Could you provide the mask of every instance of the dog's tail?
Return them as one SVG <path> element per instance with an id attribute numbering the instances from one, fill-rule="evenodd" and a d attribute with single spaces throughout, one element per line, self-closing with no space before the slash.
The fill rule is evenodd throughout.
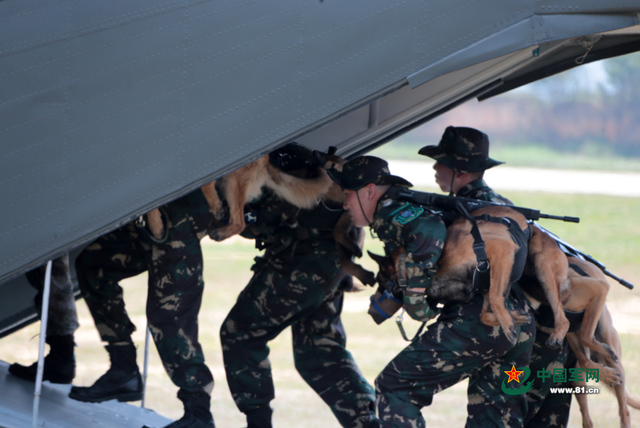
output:
<path id="1" fill-rule="evenodd" d="M 629 392 L 629 391 L 625 386 L 625 392 L 627 404 L 635 409 L 636 409 L 640 410 L 640 399 L 636 396 Z"/>

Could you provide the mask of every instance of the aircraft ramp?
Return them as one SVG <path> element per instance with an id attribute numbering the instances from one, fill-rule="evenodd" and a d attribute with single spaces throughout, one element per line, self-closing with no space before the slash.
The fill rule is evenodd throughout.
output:
<path id="1" fill-rule="evenodd" d="M 39 416 L 38 427 L 57 428 L 69 428 L 73 427 L 92 428 L 127 428 L 147 426 L 152 427 L 163 427 L 173 421 L 158 414 L 152 410 L 124 403 L 120 403 L 114 400 L 102 403 L 83 403 L 67 397 L 72 385 L 60 385 L 44 382 L 42 386 L 39 409 Z M 15 377 L 8 373 L 9 364 L 0 360 L 0 428 L 25 428 L 33 426 L 33 419 L 34 384 Z"/>

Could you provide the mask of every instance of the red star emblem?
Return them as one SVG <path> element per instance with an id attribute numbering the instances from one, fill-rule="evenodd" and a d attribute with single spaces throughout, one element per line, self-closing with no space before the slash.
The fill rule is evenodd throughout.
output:
<path id="1" fill-rule="evenodd" d="M 519 375 L 524 372 L 516 370 L 514 365 L 512 365 L 512 369 L 509 371 L 504 371 L 509 377 L 507 383 L 511 382 L 513 380 L 517 381 L 519 384 Z"/>

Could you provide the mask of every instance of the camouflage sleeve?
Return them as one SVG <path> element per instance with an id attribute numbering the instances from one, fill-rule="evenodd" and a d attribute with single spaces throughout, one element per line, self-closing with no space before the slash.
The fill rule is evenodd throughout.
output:
<path id="1" fill-rule="evenodd" d="M 404 228 L 406 256 L 399 260 L 398 272 L 400 277 L 404 277 L 406 284 L 403 297 L 405 309 L 411 318 L 420 321 L 427 321 L 437 315 L 429 306 L 426 299 L 426 291 L 431 285 L 433 277 L 437 270 L 437 262 L 441 254 L 446 236 L 446 229 L 441 219 L 436 216 L 425 216 L 409 224 Z"/>
<path id="2" fill-rule="evenodd" d="M 406 288 L 421 288 L 426 289 L 431 286 L 432 280 L 437 268 L 436 264 L 442 252 L 446 235 L 446 228 L 440 217 L 433 215 L 423 216 L 408 224 L 403 229 L 403 239 L 406 252 L 403 262 L 398 267 L 398 272 L 406 281 Z"/>

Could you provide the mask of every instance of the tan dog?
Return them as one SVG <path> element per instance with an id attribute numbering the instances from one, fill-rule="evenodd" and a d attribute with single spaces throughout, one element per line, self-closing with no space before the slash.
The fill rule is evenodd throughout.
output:
<path id="1" fill-rule="evenodd" d="M 574 312 L 584 312 L 582 323 L 578 332 L 567 334 L 567 340 L 577 358 L 578 365 L 584 369 L 599 369 L 599 381 L 612 389 L 616 396 L 619 408 L 620 426 L 624 428 L 630 427 L 629 405 L 636 409 L 640 409 L 640 399 L 629 392 L 625 383 L 625 372 L 621 360 L 621 344 L 605 302 L 609 289 L 609 284 L 604 274 L 598 267 L 591 263 L 575 257 L 568 257 L 570 288 L 570 296 L 564 305 L 565 309 Z M 593 424 L 589 414 L 586 394 L 575 394 L 580 407 L 584 428 L 592 428 Z M 578 386 L 585 386 L 585 381 L 574 384 Z"/>
<path id="2" fill-rule="evenodd" d="M 509 294 L 510 284 L 513 279 L 512 271 L 519 263 L 523 269 L 527 249 L 517 254 L 519 247 L 514 241 L 508 229 L 504 224 L 478 220 L 477 224 L 485 244 L 487 258 L 490 265 L 490 287 L 485 295 L 483 307 L 480 318 L 483 323 L 491 326 L 500 325 L 508 339 L 514 343 L 518 339 L 515 335 L 516 325 L 530 322 L 529 316 L 516 311 L 508 311 L 505 306 L 505 297 Z M 473 295 L 473 276 L 478 261 L 473 249 L 474 238 L 471 234 L 472 223 L 462 216 L 448 227 L 443 251 L 438 263 L 438 268 L 429 291 L 429 296 L 442 301 L 468 301 Z M 477 217 L 485 214 L 497 218 L 506 218 L 516 223 L 522 231 L 528 230 L 528 223 L 523 215 L 505 206 L 491 206 L 472 211 L 471 216 Z M 523 260 L 516 260 L 517 255 Z M 516 272 L 518 278 L 520 272 Z"/>
<path id="3" fill-rule="evenodd" d="M 569 269 L 567 258 L 553 238 L 541 229 L 535 223 L 531 223 L 531 237 L 529 241 L 529 246 L 527 260 L 523 274 L 519 283 L 524 292 L 529 296 L 533 296 L 537 300 L 546 302 L 550 306 L 554 316 L 555 326 L 553 330 L 548 332 L 550 336 L 546 343 L 550 347 L 560 347 L 569 329 L 569 322 L 564 311 L 564 305 L 570 294 L 568 277 Z M 532 276 L 535 280 L 531 281 Z"/>
<path id="4" fill-rule="evenodd" d="M 274 191 L 278 196 L 296 206 L 308 209 L 314 207 L 318 202 L 319 198 L 327 194 L 333 183 L 324 170 L 317 168 L 315 178 L 299 178 L 292 175 L 286 174 L 269 163 L 269 155 L 265 155 L 257 160 L 235 170 L 224 176 L 201 187 L 203 193 L 216 220 L 222 221 L 226 213 L 222 199 L 228 203 L 229 217 L 228 224 L 212 231 L 210 235 L 214 240 L 222 241 L 241 232 L 246 226 L 244 218 L 244 204 L 260 196 L 264 185 Z M 159 209 L 155 209 L 147 214 L 147 218 L 151 232 L 156 239 L 160 239 L 164 234 L 164 227 Z M 219 196 L 217 186 L 221 192 Z"/>
<path id="5" fill-rule="evenodd" d="M 200 187 L 218 224 L 222 224 L 226 212 L 223 201 L 228 205 L 228 223 L 210 231 L 210 237 L 218 242 L 242 232 L 245 228 L 244 205 L 260 196 L 264 187 L 271 189 L 279 197 L 295 206 L 305 209 L 310 209 L 317 205 L 321 199 L 342 202 L 344 196 L 340 188 L 330 179 L 325 169 L 317 166 L 303 165 L 287 174 L 272 164 L 268 154 L 253 162 L 237 169 L 219 179 Z M 358 278 L 365 284 L 373 285 L 374 281 L 373 273 L 352 262 L 352 256 L 361 257 L 364 238 L 363 230 L 352 225 L 349 214 L 344 213 L 336 225 L 333 234 L 338 244 L 338 252 L 342 268 L 345 272 Z M 146 215 L 151 232 L 156 239 L 160 239 L 165 233 L 160 210 L 154 209 Z M 331 155 L 327 160 L 331 166 L 341 165 L 341 159 Z"/>
<path id="6" fill-rule="evenodd" d="M 508 294 L 518 246 L 513 240 L 506 225 L 483 220 L 477 222 L 480 233 L 485 243 L 486 253 L 491 267 L 489 291 L 485 295 L 480 321 L 487 325 L 500 325 L 509 339 L 515 342 L 515 323 L 523 324 L 530 321 L 529 315 L 507 310 L 504 303 L 505 297 Z M 473 283 L 473 275 L 477 265 L 477 257 L 473 250 L 474 239 L 471 233 L 471 222 L 462 216 L 449 226 L 442 254 L 438 262 L 438 268 L 428 292 L 430 297 L 444 301 L 468 301 L 474 296 Z M 389 277 L 394 278 L 394 283 L 398 283 L 397 275 L 399 255 L 402 251 L 397 251 L 390 257 L 383 257 L 368 253 L 380 266 L 378 278 L 388 282 Z M 485 207 L 470 213 L 475 216 L 486 214 L 495 217 L 506 217 L 517 223 L 521 229 L 526 230 L 528 226 L 526 219 L 519 213 L 507 207 Z M 524 259 L 526 252 L 526 247 L 520 257 Z"/>
<path id="7" fill-rule="evenodd" d="M 504 300 L 509 291 L 510 283 L 519 277 L 518 272 L 512 275 L 515 262 L 522 264 L 522 260 L 516 260 L 516 255 L 522 258 L 523 252 L 518 253 L 519 247 L 514 241 L 506 225 L 488 221 L 478 220 L 477 224 L 485 246 L 490 266 L 490 283 L 489 292 L 485 294 L 481 320 L 485 325 L 500 325 L 509 339 L 515 341 L 515 323 L 521 324 L 529 321 L 529 317 L 516 311 L 509 311 L 505 308 Z M 565 256 L 553 239 L 532 224 L 532 232 L 525 249 L 526 261 L 523 269 L 533 273 L 537 279 L 538 293 L 551 303 L 556 324 L 547 343 L 552 346 L 561 345 L 569 326 L 562 304 L 568 293 L 568 264 Z M 448 227 L 443 252 L 438 262 L 438 268 L 429 291 L 429 296 L 441 301 L 468 301 L 474 296 L 473 277 L 478 261 L 473 249 L 474 239 L 471 233 L 472 224 L 468 219 L 461 217 Z M 529 226 L 524 216 L 507 206 L 492 206 L 472 211 L 471 216 L 487 215 L 497 218 L 507 218 L 516 223 L 521 230 L 526 230 Z M 380 266 L 381 273 L 391 262 L 372 255 Z"/>

